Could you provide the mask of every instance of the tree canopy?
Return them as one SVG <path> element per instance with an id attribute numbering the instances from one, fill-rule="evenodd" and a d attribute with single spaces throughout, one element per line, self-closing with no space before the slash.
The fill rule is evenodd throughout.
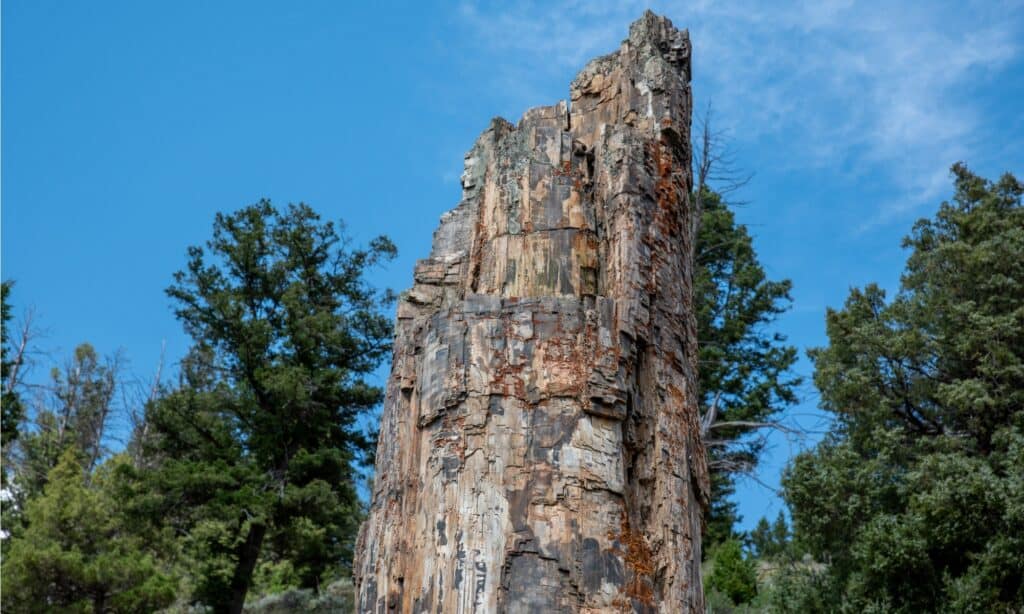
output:
<path id="1" fill-rule="evenodd" d="M 347 603 L 346 584 L 335 596 L 325 585 L 344 576 L 363 511 L 357 492 L 357 466 L 370 461 L 375 441 L 362 419 L 383 397 L 369 376 L 390 351 L 391 322 L 384 312 L 391 294 L 378 292 L 367 281 L 366 272 L 394 255 L 394 246 L 382 236 L 360 250 L 305 204 L 279 209 L 263 201 L 233 213 L 216 215 L 211 240 L 192 249 L 167 292 L 192 343 L 175 382 L 154 385 L 122 454 L 108 433 L 112 415 L 128 410 L 118 399 L 125 386 L 119 360 L 82 343 L 31 397 L 16 385 L 25 348 L 8 337 L 10 283 L 3 284 L 4 487 L 18 497 L 4 500 L 3 579 L 5 607 L 17 611 L 131 612 L 197 606 L 238 613 L 249 595 L 278 594 L 266 603 Z M 757 431 L 795 401 L 794 350 L 771 326 L 789 305 L 790 282 L 768 280 L 747 231 L 715 192 L 704 192 L 694 280 L 700 340 L 701 407 L 713 476 L 713 506 L 708 520 L 706 582 L 714 612 L 832 612 L 1011 611 L 1024 605 L 1024 185 L 1010 174 L 990 182 L 959 164 L 953 167 L 955 194 L 933 217 L 917 222 L 903 244 L 910 252 L 898 291 L 890 298 L 877 284 L 851 290 L 843 307 L 826 312 L 827 346 L 810 350 L 822 407 L 835 417 L 833 428 L 817 446 L 793 459 L 782 481 L 792 521 L 762 519 L 748 535 L 735 535 L 736 509 L 729 499 L 736 476 L 757 462 L 765 442 Z"/>
<path id="2" fill-rule="evenodd" d="M 694 281 L 694 303 L 697 309 L 699 352 L 700 405 L 702 415 L 712 410 L 716 416 L 706 435 L 712 473 L 712 505 L 708 522 L 708 542 L 715 544 L 731 538 L 737 517 L 735 502 L 731 501 L 736 476 L 749 471 L 755 466 L 764 448 L 765 438 L 757 433 L 797 399 L 795 392 L 800 380 L 790 370 L 797 357 L 796 348 L 786 344 L 785 337 L 769 328 L 775 319 L 789 308 L 791 281 L 770 281 L 758 257 L 746 227 L 736 222 L 734 213 L 720 195 L 705 187 L 702 199 L 703 209 L 697 244 Z"/>
<path id="3" fill-rule="evenodd" d="M 117 399 L 119 366 L 117 357 L 102 358 L 91 344 L 83 343 L 76 347 L 71 357 L 63 367 L 53 368 L 44 394 L 38 398 L 34 408 L 32 428 L 22 435 L 18 444 L 20 453 L 15 468 L 18 486 L 22 496 L 29 497 L 42 490 L 50 472 L 68 450 L 73 450 L 87 476 L 109 452 L 107 445 L 107 432 Z"/>
<path id="4" fill-rule="evenodd" d="M 380 402 L 383 391 L 366 380 L 390 349 L 391 321 L 382 311 L 391 295 L 378 293 L 363 277 L 366 270 L 395 255 L 394 245 L 383 236 L 372 241 L 367 249 L 351 249 L 332 222 L 324 222 L 308 205 L 291 205 L 282 211 L 263 201 L 234 213 L 216 215 L 211 238 L 204 247 L 189 248 L 187 267 L 177 273 L 167 292 L 176 305 L 175 312 L 195 342 L 179 386 L 149 406 L 141 444 L 151 464 L 137 475 L 156 494 L 139 511 L 168 513 L 189 535 L 186 551 L 197 563 L 196 593 L 204 603 L 226 611 L 240 611 L 259 563 L 285 565 L 292 582 L 302 587 L 318 587 L 324 575 L 349 559 L 360 516 L 353 462 L 367 458 L 373 446 L 358 418 Z"/>
<path id="5" fill-rule="evenodd" d="M 1024 605 L 1024 314 L 1024 185 L 1010 174 L 989 182 L 959 163 L 951 169 L 956 183 L 953 199 L 942 204 L 934 218 L 919 220 L 903 244 L 911 251 L 897 295 L 890 301 L 877 285 L 853 290 L 842 309 L 828 311 L 826 322 L 829 345 L 810 351 L 822 406 L 836 415 L 836 427 L 815 450 L 799 455 L 784 477 L 785 497 L 793 514 L 795 542 L 826 566 L 818 578 L 803 578 L 814 590 L 845 611 L 1009 611 Z"/>
<path id="6" fill-rule="evenodd" d="M 176 579 L 163 568 L 156 555 L 140 537 L 128 531 L 113 481 L 114 468 L 127 460 L 117 456 L 95 472 L 83 472 L 81 453 L 72 445 L 65 449 L 49 474 L 42 492 L 28 501 L 23 515 L 28 524 L 5 548 L 3 566 L 4 610 L 20 612 L 150 612 L 171 604 L 178 588 Z"/>
<path id="7" fill-rule="evenodd" d="M 4 450 L 3 458 L 6 464 L 8 457 L 8 448 L 19 436 L 21 422 L 24 417 L 24 409 L 21 398 L 16 389 L 18 363 L 19 359 L 16 355 L 16 349 L 12 347 L 12 341 L 9 335 L 8 325 L 12 317 L 9 296 L 13 283 L 5 280 L 0 286 L 0 335 L 3 339 L 0 343 L 0 387 L 2 387 L 2 398 L 0 398 L 0 445 Z M 6 471 L 4 471 L 2 484 L 6 486 Z"/>

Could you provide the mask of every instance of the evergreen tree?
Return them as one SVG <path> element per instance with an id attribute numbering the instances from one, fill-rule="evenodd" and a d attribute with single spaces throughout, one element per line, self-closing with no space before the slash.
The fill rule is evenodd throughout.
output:
<path id="1" fill-rule="evenodd" d="M 891 302 L 877 286 L 852 290 L 843 309 L 827 313 L 828 346 L 811 351 L 822 406 L 836 415 L 836 427 L 815 450 L 799 456 L 788 470 L 783 484 L 794 522 L 795 541 L 827 566 L 824 576 L 805 581 L 830 592 L 824 603 L 841 604 L 843 611 L 1010 611 L 1024 607 L 1024 396 L 1024 208 L 1021 203 L 1024 185 L 1009 174 L 991 183 L 958 164 L 952 168 L 956 187 L 953 200 L 942 204 L 934 218 L 919 221 L 903 244 L 911 250 L 899 292 Z"/>
<path id="2" fill-rule="evenodd" d="M 784 514 L 780 511 L 775 521 L 770 524 L 766 517 L 761 518 L 755 528 L 750 532 L 749 541 L 755 555 L 762 560 L 771 560 L 781 555 L 787 549 L 789 542 L 789 529 Z"/>
<path id="3" fill-rule="evenodd" d="M 708 587 L 725 595 L 736 605 L 750 602 L 757 594 L 756 562 L 749 556 L 745 554 L 739 541 L 734 539 L 730 539 L 717 546 L 714 550 L 712 556 L 712 570 L 708 579 Z"/>
<path id="4" fill-rule="evenodd" d="M 708 436 L 712 491 L 712 505 L 708 519 L 707 543 L 716 545 L 733 536 L 733 525 L 737 521 L 736 506 L 730 499 L 735 490 L 735 476 L 755 466 L 765 443 L 764 437 L 756 436 L 757 424 L 766 424 L 796 400 L 795 390 L 800 380 L 789 371 L 796 360 L 796 348 L 785 344 L 784 336 L 768 331 L 768 326 L 789 307 L 791 281 L 770 281 L 758 259 L 746 227 L 736 223 L 735 216 L 719 195 L 704 188 L 702 220 L 698 236 L 694 285 L 699 345 L 700 407 L 704 416 L 715 404 L 717 417 Z"/>
<path id="5" fill-rule="evenodd" d="M 0 514 L 1 522 L 0 537 L 6 538 L 11 531 L 12 525 L 18 525 L 17 487 L 12 482 L 12 469 L 13 449 L 19 437 L 24 417 L 24 407 L 17 389 L 19 358 L 9 336 L 8 323 L 11 319 L 9 298 L 12 282 L 4 281 L 0 286 L 0 350 L 0 432 Z"/>
<path id="6" fill-rule="evenodd" d="M 74 449 L 85 474 L 89 475 L 107 453 L 106 440 L 109 423 L 115 409 L 119 367 L 117 358 L 101 359 L 91 344 L 83 343 L 76 348 L 71 359 L 62 369 L 54 368 L 51 373 L 50 386 L 34 412 L 34 428 L 21 436 L 16 470 L 18 487 L 22 496 L 30 497 L 41 492 L 49 474 L 67 450 Z"/>
<path id="7" fill-rule="evenodd" d="M 185 548 L 195 562 L 197 597 L 219 611 L 240 612 L 260 560 L 272 565 L 287 560 L 291 580 L 302 588 L 317 588 L 322 578 L 349 559 L 360 518 L 352 461 L 369 458 L 374 442 L 362 432 L 357 418 L 381 401 L 382 391 L 364 380 L 390 351 L 391 321 L 381 310 L 391 295 L 381 296 L 363 278 L 365 270 L 394 255 L 394 246 L 384 237 L 376 238 L 366 250 L 350 250 L 332 223 L 325 223 L 306 205 L 293 205 L 282 211 L 264 201 L 229 215 L 217 214 L 207 247 L 190 247 L 187 268 L 177 273 L 168 293 L 176 305 L 176 313 L 195 342 L 179 388 L 150 406 L 145 443 L 155 466 L 139 471 L 138 478 L 157 495 L 140 501 L 141 509 L 170 514 L 188 538 Z"/>
<path id="8" fill-rule="evenodd" d="M 10 310 L 9 298 L 12 282 L 4 281 L 0 286 L 0 336 L 2 336 L 0 364 L 0 387 L 2 387 L 2 397 L 0 401 L 0 445 L 3 449 L 3 459 L 6 465 L 9 458 L 8 454 L 9 448 L 18 437 L 22 421 L 24 417 L 24 410 L 20 397 L 15 389 L 17 365 L 9 335 L 8 324 L 12 317 Z M 7 486 L 7 474 L 6 469 L 2 472 L 3 478 L 2 485 Z"/>
<path id="9" fill-rule="evenodd" d="M 73 446 L 66 448 L 49 475 L 42 493 L 27 502 L 23 515 L 26 529 L 11 537 L 3 558 L 2 575 L 4 610 L 15 612 L 136 612 L 157 610 L 170 604 L 178 587 L 174 578 L 159 566 L 142 541 L 126 530 L 112 483 L 113 466 L 126 461 L 121 456 L 111 459 L 93 475 L 85 475 L 82 466 L 82 455 Z"/>

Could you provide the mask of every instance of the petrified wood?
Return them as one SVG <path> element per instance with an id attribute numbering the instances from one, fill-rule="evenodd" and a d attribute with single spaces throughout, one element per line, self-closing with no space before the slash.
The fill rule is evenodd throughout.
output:
<path id="1" fill-rule="evenodd" d="M 703 612 L 700 561 L 702 509 L 707 505 L 707 471 L 696 411 L 696 337 L 691 285 L 690 45 L 687 33 L 649 12 L 633 24 L 617 52 L 591 61 L 571 83 L 571 102 L 530 109 L 516 125 L 495 118 L 466 156 L 462 202 L 442 217 L 429 258 L 416 264 L 413 287 L 399 301 L 392 368 L 382 420 L 370 513 L 361 531 L 354 568 L 359 612 Z"/>

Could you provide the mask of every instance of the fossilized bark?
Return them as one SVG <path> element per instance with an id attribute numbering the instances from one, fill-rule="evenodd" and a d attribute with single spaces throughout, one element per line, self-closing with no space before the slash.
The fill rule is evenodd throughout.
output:
<path id="1" fill-rule="evenodd" d="M 690 247 L 690 48 L 688 34 L 650 12 L 636 22 L 617 52 L 591 61 L 571 84 L 571 103 L 532 109 L 515 125 L 496 118 L 466 156 L 462 202 L 442 217 L 430 257 L 416 265 L 415 286 L 400 300 L 392 369 L 382 421 L 370 515 L 361 531 L 355 568 L 360 612 L 493 612 L 704 611 L 699 571 L 701 515 L 707 496 L 707 473 L 696 408 L 696 332 L 692 305 Z"/>

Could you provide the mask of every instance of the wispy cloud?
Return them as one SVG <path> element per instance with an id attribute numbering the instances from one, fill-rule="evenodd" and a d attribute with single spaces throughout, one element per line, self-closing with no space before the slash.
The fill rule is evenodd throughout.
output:
<path id="1" fill-rule="evenodd" d="M 598 3 L 582 0 L 512 3 L 495 8 L 473 3 L 462 4 L 458 16 L 466 32 L 491 59 L 496 86 L 529 95 L 532 83 L 579 68 L 589 58 L 613 50 L 625 35 L 625 26 L 648 6 L 690 29 L 695 48 L 694 90 L 698 102 L 712 100 L 718 117 L 742 147 L 778 147 L 780 165 L 826 169 L 855 182 L 869 177 L 899 186 L 890 200 L 878 204 L 866 219 L 864 228 L 911 214 L 925 203 L 933 204 L 948 188 L 947 170 L 952 161 L 974 157 L 985 140 L 985 112 L 974 93 L 1008 65 L 1020 60 L 1024 35 L 1024 9 L 1021 2 L 896 3 L 811 0 L 787 3 L 688 1 Z"/>

